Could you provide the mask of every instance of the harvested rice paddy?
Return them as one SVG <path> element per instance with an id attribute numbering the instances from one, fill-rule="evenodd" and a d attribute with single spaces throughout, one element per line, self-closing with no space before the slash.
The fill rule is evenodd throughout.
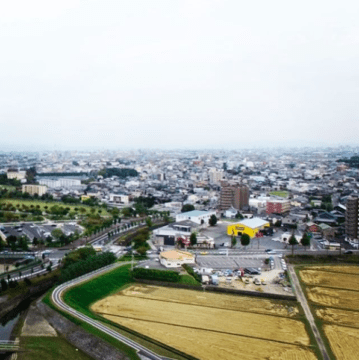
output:
<path id="1" fill-rule="evenodd" d="M 200 359 L 216 360 L 221 359 L 269 359 L 290 360 L 297 359 L 312 360 L 317 359 L 310 347 L 310 340 L 305 328 L 304 323 L 293 318 L 298 312 L 298 308 L 284 305 L 280 302 L 271 300 L 220 294 L 207 293 L 196 291 L 141 285 L 135 285 L 97 302 L 90 308 L 95 312 L 114 322 L 120 324 Z"/>

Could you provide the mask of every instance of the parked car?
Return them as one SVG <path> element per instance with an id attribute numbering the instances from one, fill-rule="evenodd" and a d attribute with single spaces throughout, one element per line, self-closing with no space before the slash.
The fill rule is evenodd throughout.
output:
<path id="1" fill-rule="evenodd" d="M 347 250 L 343 253 L 346 254 L 353 254 L 353 251 L 349 250 Z"/>
<path id="2" fill-rule="evenodd" d="M 274 250 L 273 249 L 266 249 L 265 252 L 269 252 Z"/>
<path id="3" fill-rule="evenodd" d="M 254 278 L 253 283 L 256 285 L 261 285 L 261 283 L 259 279 L 258 278 Z"/>

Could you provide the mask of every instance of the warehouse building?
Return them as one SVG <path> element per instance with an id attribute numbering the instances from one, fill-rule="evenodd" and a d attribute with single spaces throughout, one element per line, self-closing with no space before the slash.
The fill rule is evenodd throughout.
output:
<path id="1" fill-rule="evenodd" d="M 234 224 L 229 225 L 227 228 L 227 234 L 231 236 L 233 235 L 235 236 L 239 236 L 243 234 L 249 235 L 251 239 L 252 238 L 261 230 L 262 230 L 267 227 L 270 227 L 270 223 L 268 221 L 260 219 L 261 218 L 254 218 L 250 219 L 246 219 Z"/>

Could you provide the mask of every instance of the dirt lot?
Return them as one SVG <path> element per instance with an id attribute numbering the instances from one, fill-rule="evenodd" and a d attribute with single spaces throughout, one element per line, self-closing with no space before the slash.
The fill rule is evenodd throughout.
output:
<path id="1" fill-rule="evenodd" d="M 92 310 L 101 314 L 112 321 L 119 323 L 199 358 L 204 359 L 267 359 L 270 354 L 270 359 L 316 359 L 314 355 L 309 349 L 310 340 L 302 322 L 289 318 L 299 310 L 287 307 L 281 302 L 270 300 L 218 294 L 141 285 L 135 285 L 96 303 L 92 306 Z"/>
<path id="2" fill-rule="evenodd" d="M 359 352 L 359 329 L 355 329 L 346 327 L 331 325 L 325 325 L 324 328 L 325 333 L 329 340 L 333 351 L 335 355 L 338 360 L 357 360 Z"/>

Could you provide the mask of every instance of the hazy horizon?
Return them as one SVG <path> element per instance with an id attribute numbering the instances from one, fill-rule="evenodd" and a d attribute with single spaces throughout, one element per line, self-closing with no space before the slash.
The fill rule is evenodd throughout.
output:
<path id="1" fill-rule="evenodd" d="M 288 147 L 311 147 L 357 146 L 359 129 L 359 69 L 358 65 L 359 45 L 358 3 L 353 1 L 325 1 L 293 3 L 283 2 L 194 1 L 136 0 L 130 2 L 65 0 L 61 2 L 17 0 L 0 5 L 0 44 L 2 51 L 0 62 L 0 121 L 2 132 L 0 151 L 81 150 L 98 149 L 202 149 L 207 148 L 230 149 Z"/>

